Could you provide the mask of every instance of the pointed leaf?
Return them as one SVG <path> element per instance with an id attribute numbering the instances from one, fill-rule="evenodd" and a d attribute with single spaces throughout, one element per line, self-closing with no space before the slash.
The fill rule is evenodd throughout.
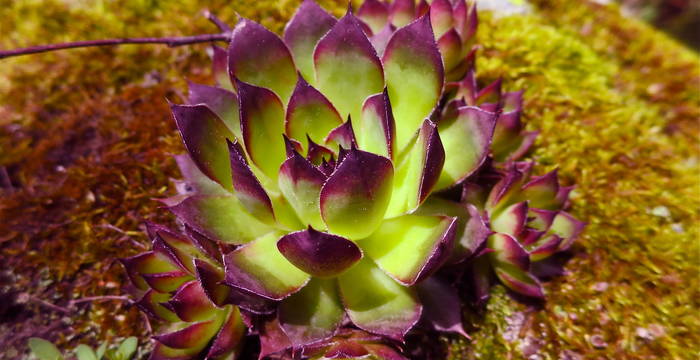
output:
<path id="1" fill-rule="evenodd" d="M 278 311 L 278 316 L 281 326 L 291 342 L 296 348 L 331 337 L 342 323 L 345 313 L 337 291 L 336 281 L 329 279 L 313 279 L 300 291 L 285 299 L 281 302 Z"/>
<path id="2" fill-rule="evenodd" d="M 270 231 L 271 227 L 261 222 L 247 212 L 238 199 L 234 196 L 191 196 L 170 209 L 178 218 L 198 232 L 210 238 L 230 244 L 244 244 Z"/>
<path id="3" fill-rule="evenodd" d="M 195 271 L 193 262 L 193 258 L 203 259 L 207 257 L 189 238 L 175 232 L 164 226 L 146 222 L 146 227 L 150 237 L 153 239 L 152 247 L 154 251 L 168 256 L 180 269 L 185 270 L 191 274 Z"/>
<path id="4" fill-rule="evenodd" d="M 562 211 L 557 214 L 550 228 L 550 232 L 555 234 L 564 239 L 559 248 L 562 250 L 567 250 L 580 235 L 585 227 L 586 223 L 579 221 L 569 214 Z"/>
<path id="5" fill-rule="evenodd" d="M 187 273 L 182 271 L 177 270 L 175 271 L 158 273 L 148 274 L 143 274 L 141 275 L 150 288 L 163 293 L 172 292 L 178 289 L 183 284 L 188 281 L 193 279 L 193 277 Z"/>
<path id="6" fill-rule="evenodd" d="M 195 259 L 196 276 L 204 295 L 208 298 L 210 302 L 217 306 L 223 306 L 225 301 L 229 295 L 229 288 L 225 286 L 221 285 L 221 283 L 224 279 L 224 275 L 222 269 L 218 268 L 203 260 Z"/>
<path id="7" fill-rule="evenodd" d="M 142 290 L 147 290 L 148 286 L 141 275 L 148 274 L 168 272 L 179 270 L 179 267 L 169 258 L 161 254 L 150 251 L 145 253 L 139 254 L 132 257 L 120 259 L 120 261 L 124 267 L 132 283 L 138 288 Z"/>
<path id="8" fill-rule="evenodd" d="M 488 300 L 490 295 L 492 266 L 490 266 L 490 261 L 489 256 L 478 256 L 473 261 L 467 262 L 467 268 L 465 272 L 465 276 L 469 286 L 469 297 L 472 303 L 478 306 L 483 306 Z"/>
<path id="9" fill-rule="evenodd" d="M 236 138 L 241 139 L 241 134 L 238 101 L 236 94 L 230 91 L 220 88 L 193 83 L 189 81 L 189 90 L 188 103 L 192 105 L 204 104 L 216 114 L 224 123 L 233 134 L 235 134 Z M 227 76 L 227 82 L 229 81 Z"/>
<path id="10" fill-rule="evenodd" d="M 433 273 L 447 258 L 454 245 L 457 219 L 449 217 L 411 215 L 405 215 L 384 221 L 378 229 L 369 237 L 360 242 L 362 248 L 367 255 L 375 261 L 378 266 L 393 278 L 405 285 L 412 285 Z"/>
<path id="11" fill-rule="evenodd" d="M 530 208 L 528 215 L 528 226 L 536 230 L 543 231 L 549 229 L 558 213 L 557 211 L 553 211 L 533 208 Z"/>
<path id="12" fill-rule="evenodd" d="M 470 217 L 465 226 L 464 235 L 460 238 L 459 242 L 462 247 L 467 250 L 466 255 L 469 257 L 477 255 L 480 250 L 486 242 L 488 237 L 493 233 L 486 223 L 484 216 L 482 216 L 475 206 L 469 204 L 467 207 Z"/>
<path id="13" fill-rule="evenodd" d="M 274 92 L 286 103 L 296 83 L 297 77 L 297 72 L 290 52 L 282 40 L 275 34 L 259 24 L 247 19 L 241 19 L 234 29 L 231 35 L 230 45 L 228 50 L 229 72 L 232 83 L 240 80 L 258 87 L 267 88 Z M 236 84 L 236 88 L 241 89 Z"/>
<path id="14" fill-rule="evenodd" d="M 211 318 L 217 310 L 206 295 L 199 281 L 195 280 L 186 283 L 181 286 L 173 296 L 171 300 L 167 303 L 167 307 L 177 314 L 180 319 L 187 322 L 203 321 Z"/>
<path id="15" fill-rule="evenodd" d="M 343 121 L 338 112 L 323 94 L 310 85 L 300 76 L 297 85 L 292 95 L 287 109 L 285 126 L 287 135 L 292 138 L 302 143 L 303 148 L 308 149 L 308 145 L 307 136 L 316 142 L 322 142 L 330 131 L 342 124 Z"/>
<path id="16" fill-rule="evenodd" d="M 156 341 L 152 352 L 148 360 L 169 360 L 174 359 L 191 360 L 196 359 L 201 351 L 202 350 L 197 348 L 185 349 L 177 349 L 166 346 L 161 343 Z"/>
<path id="17" fill-rule="evenodd" d="M 150 317 L 171 322 L 181 321 L 174 312 L 162 305 L 171 298 L 171 294 L 157 292 L 151 289 L 149 289 L 143 296 L 143 297 L 136 302 L 136 306 L 142 311 Z"/>
<path id="18" fill-rule="evenodd" d="M 357 11 L 357 17 L 366 23 L 371 29 L 373 34 L 376 34 L 382 30 L 388 22 L 389 11 L 386 4 L 378 0 L 365 0 Z"/>
<path id="19" fill-rule="evenodd" d="M 191 241 L 197 248 L 201 253 L 207 255 L 209 259 L 221 264 L 222 259 L 220 250 L 217 243 L 186 225 L 185 226 L 185 232 Z"/>
<path id="20" fill-rule="evenodd" d="M 396 0 L 391 3 L 390 10 L 389 18 L 392 24 L 397 27 L 402 27 L 407 25 L 415 19 L 416 10 L 415 7 L 415 0 Z"/>
<path id="21" fill-rule="evenodd" d="M 422 308 L 416 297 L 413 289 L 402 286 L 389 277 L 369 260 L 365 259 L 358 263 L 348 271 L 339 277 L 338 281 L 342 300 L 350 320 L 358 327 L 369 332 L 385 336 L 401 341 L 406 333 L 416 324 L 420 317 Z"/>
<path id="22" fill-rule="evenodd" d="M 170 348 L 187 350 L 196 353 L 204 349 L 211 339 L 219 330 L 223 320 L 219 315 L 211 320 L 195 323 L 184 328 L 170 333 L 154 336 L 154 339 L 160 343 Z"/>
<path id="23" fill-rule="evenodd" d="M 194 193 L 202 195 L 229 195 L 229 193 L 219 184 L 212 180 L 201 172 L 188 153 L 174 156 L 180 172 L 184 179 L 185 194 L 189 194 Z"/>
<path id="24" fill-rule="evenodd" d="M 557 196 L 559 189 L 559 184 L 556 170 L 539 177 L 534 178 L 522 187 L 520 198 L 529 201 L 531 206 L 538 208 L 549 210 L 557 210 L 562 204 L 557 203 Z"/>
<path id="25" fill-rule="evenodd" d="M 370 40 L 376 51 L 379 56 L 383 56 L 387 45 L 392 36 L 397 29 L 391 24 L 387 24 L 383 29 L 372 36 Z"/>
<path id="26" fill-rule="evenodd" d="M 393 175 L 393 167 L 389 159 L 353 148 L 344 157 L 323 186 L 320 195 L 320 206 L 322 218 L 331 232 L 348 238 L 352 240 L 358 240 L 371 234 L 381 223 L 391 198 Z"/>
<path id="27" fill-rule="evenodd" d="M 201 172 L 228 190 L 232 190 L 231 173 L 226 146 L 226 139 L 233 139 L 234 135 L 218 117 L 206 105 L 178 105 L 172 104 L 171 109 L 186 148 L 195 164 L 197 165 Z"/>
<path id="28" fill-rule="evenodd" d="M 288 337 L 281 327 L 277 316 L 266 318 L 262 318 L 260 321 L 261 325 L 258 326 L 260 334 L 260 348 L 261 346 L 259 357 L 262 359 L 270 355 L 279 353 L 292 347 L 292 345 Z"/>
<path id="29" fill-rule="evenodd" d="M 470 44 L 476 33 L 478 25 L 478 15 L 476 7 L 476 1 L 463 1 L 459 0 L 453 9 L 455 28 L 459 33 L 465 44 Z"/>
<path id="30" fill-rule="evenodd" d="M 488 254 L 495 268 L 501 268 L 508 270 L 517 269 L 521 271 L 528 271 L 530 264 L 529 255 L 516 239 L 510 235 L 501 233 L 496 233 L 488 237 L 488 247 L 494 251 Z"/>
<path id="31" fill-rule="evenodd" d="M 487 156 L 495 124 L 495 117 L 493 113 L 486 112 L 474 107 L 463 107 L 458 110 L 457 118 L 438 122 L 439 133 L 447 156 L 436 189 L 443 189 L 463 180 L 476 171 L 483 163 Z"/>
<path id="32" fill-rule="evenodd" d="M 230 91 L 234 91 L 232 83 L 228 74 L 228 55 L 227 50 L 217 46 L 212 45 L 212 70 L 214 78 L 218 86 L 225 89 Z"/>
<path id="33" fill-rule="evenodd" d="M 265 223 L 273 224 L 275 219 L 271 201 L 267 193 L 258 180 L 249 166 L 246 159 L 242 148 L 238 143 L 227 140 L 229 152 L 233 184 L 235 194 L 248 212 Z"/>
<path id="34" fill-rule="evenodd" d="M 346 270 L 362 258 L 362 252 L 355 243 L 342 237 L 317 231 L 310 227 L 308 229 L 288 234 L 282 237 L 277 243 L 278 250 L 293 264 L 303 271 L 315 277 L 335 277 Z"/>
<path id="35" fill-rule="evenodd" d="M 207 354 L 207 358 L 210 359 L 221 358 L 231 354 L 235 354 L 242 344 L 246 329 L 245 325 L 242 320 L 239 309 L 233 306 L 228 306 L 230 309 L 224 323 L 215 338 Z M 238 356 L 232 355 L 233 360 Z"/>
<path id="36" fill-rule="evenodd" d="M 414 210 L 419 207 L 432 191 L 438 180 L 445 160 L 445 152 L 437 130 L 437 126 L 431 121 L 426 119 L 421 127 L 417 138 L 405 159 L 401 164 L 395 178 L 394 189 L 389 210 L 386 216 L 397 216 L 406 212 Z"/>
<path id="37" fill-rule="evenodd" d="M 306 159 L 312 163 L 312 164 L 317 166 L 322 164 L 324 160 L 327 161 L 333 161 L 335 157 L 335 153 L 326 147 L 315 143 L 313 140 L 306 138 L 309 146 Z"/>
<path id="38" fill-rule="evenodd" d="M 368 96 L 381 92 L 384 87 L 384 78 L 381 63 L 372 45 L 364 33 L 359 22 L 349 11 L 318 43 L 314 52 L 314 65 L 318 89 L 330 100 L 339 112 L 342 118 L 347 118 L 348 114 L 355 119 L 360 119 L 362 104 Z"/>
<path id="39" fill-rule="evenodd" d="M 392 158 L 394 152 L 395 136 L 395 124 L 392 110 L 387 91 L 378 94 L 372 95 L 365 100 L 362 110 L 362 115 L 359 128 L 357 135 L 359 145 L 362 149 L 388 158 Z"/>
<path id="40" fill-rule="evenodd" d="M 491 222 L 491 229 L 496 232 L 508 234 L 514 237 L 519 237 L 525 227 L 528 217 L 528 202 L 521 202 L 510 206 L 496 216 L 492 217 Z"/>
<path id="41" fill-rule="evenodd" d="M 500 180 L 494 185 L 489 194 L 485 206 L 492 217 L 495 216 L 506 207 L 516 202 L 517 202 L 521 187 L 526 177 L 524 172 L 517 168 L 517 164 L 510 164 L 505 170 L 505 172 Z"/>
<path id="42" fill-rule="evenodd" d="M 445 69 L 448 73 L 457 67 L 463 58 L 462 54 L 463 50 L 461 40 L 458 33 L 453 28 L 439 38 L 438 42 L 438 46 L 442 56 Z"/>
<path id="43" fill-rule="evenodd" d="M 281 166 L 278 180 L 280 190 L 288 201 L 304 224 L 308 224 L 320 229 L 325 228 L 320 212 L 319 197 L 321 192 L 321 188 L 326 180 L 326 176 L 312 164 L 295 151 Z"/>
<path id="44" fill-rule="evenodd" d="M 248 291 L 241 289 L 227 286 L 230 290 L 227 302 L 233 304 L 246 311 L 252 314 L 260 315 L 273 313 L 277 307 L 277 303 L 271 300 L 252 293 Z"/>
<path id="45" fill-rule="evenodd" d="M 273 232 L 259 238 L 248 244 L 233 251 L 225 256 L 225 284 L 239 288 L 272 300 L 281 300 L 302 288 L 309 279 L 309 275 L 300 270 L 286 259 L 278 250 L 276 244 L 279 237 L 279 233 Z"/>
<path id="46" fill-rule="evenodd" d="M 382 59 L 386 73 L 387 87 L 397 125 L 397 149 L 403 149 L 417 130 L 421 123 L 434 109 L 442 92 L 444 77 L 444 72 L 441 55 L 434 38 L 429 18 L 425 16 L 407 26 L 396 31 L 388 43 Z"/>
<path id="47" fill-rule="evenodd" d="M 416 215 L 457 217 L 458 221 L 456 225 L 455 242 L 455 246 L 448 262 L 451 264 L 458 263 L 476 255 L 483 247 L 487 238 L 492 232 L 488 227 L 485 220 L 476 208 L 471 204 L 458 203 L 453 201 L 436 197 L 430 197 L 412 214 Z"/>
<path id="48" fill-rule="evenodd" d="M 517 269 L 512 269 L 506 270 L 499 268 L 495 268 L 496 274 L 503 284 L 510 289 L 520 294 L 535 298 L 544 298 L 544 292 L 540 283 L 537 279 L 528 273 Z"/>
<path id="49" fill-rule="evenodd" d="M 540 239 L 536 242 L 527 247 L 530 254 L 530 258 L 532 262 L 540 261 L 545 259 L 549 257 L 559 250 L 560 245 L 563 239 L 557 235 L 551 234 Z"/>
<path id="50" fill-rule="evenodd" d="M 475 103 L 470 105 L 480 105 L 478 106 L 483 107 L 489 104 L 494 104 L 491 109 L 484 109 L 487 111 L 495 112 L 501 97 L 502 91 L 502 79 L 499 78 L 492 83 L 487 86 L 479 91 L 476 96 Z"/>
<path id="51" fill-rule="evenodd" d="M 464 77 L 459 82 L 455 83 L 451 83 L 451 86 L 456 88 L 455 98 L 462 100 L 467 104 L 472 106 L 476 105 L 476 99 L 479 91 L 476 79 L 476 76 L 474 68 L 470 68 L 466 73 Z"/>
<path id="52" fill-rule="evenodd" d="M 354 145 L 356 145 L 356 140 L 354 132 L 352 123 L 350 117 L 346 122 L 336 128 L 332 130 L 324 140 L 326 145 L 332 148 L 336 148 L 340 146 L 346 149 L 350 148 Z"/>
<path id="53" fill-rule="evenodd" d="M 314 49 L 319 40 L 337 23 L 336 19 L 325 11 L 313 0 L 304 0 L 290 21 L 286 25 L 284 33 L 284 41 L 291 51 L 295 62 L 298 69 L 304 77 L 314 84 L 315 76 L 313 64 L 313 57 Z"/>
<path id="54" fill-rule="evenodd" d="M 241 128 L 245 148 L 253 163 L 268 177 L 276 180 L 277 172 L 279 167 L 286 157 L 282 135 L 284 131 L 284 108 L 281 101 L 274 93 L 267 89 L 237 81 L 240 108 Z"/>
<path id="55" fill-rule="evenodd" d="M 444 332 L 453 332 L 469 338 L 464 329 L 462 321 L 462 314 L 461 301 L 455 288 L 444 281 L 436 277 L 431 277 L 417 285 L 417 292 L 423 306 L 423 316 L 436 330 Z"/>
<path id="56" fill-rule="evenodd" d="M 453 10 L 452 5 L 449 0 L 433 0 L 430 5 L 430 20 L 435 33 L 435 38 L 440 38 L 444 34 L 453 28 Z"/>

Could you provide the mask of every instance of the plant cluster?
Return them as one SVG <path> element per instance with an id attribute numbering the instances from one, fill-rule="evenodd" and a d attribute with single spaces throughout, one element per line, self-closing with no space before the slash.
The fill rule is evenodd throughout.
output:
<path id="1" fill-rule="evenodd" d="M 239 354 L 246 334 L 259 337 L 261 358 L 348 358 L 405 359 L 401 346 L 410 331 L 426 329 L 464 334 L 461 308 L 466 301 L 478 305 L 488 298 L 489 288 L 497 280 L 514 293 L 533 300 L 545 297 L 540 280 L 560 273 L 559 255 L 568 250 L 584 226 L 565 211 L 571 187 L 561 186 L 555 171 L 538 177 L 532 174 L 533 162 L 521 161 L 538 133 L 525 131 L 521 121 L 522 92 L 502 92 L 500 80 L 481 88 L 476 80 L 474 40 L 478 19 L 474 2 L 439 0 L 430 2 L 366 0 L 355 14 L 351 9 L 338 20 L 310 0 L 305 0 L 287 26 L 282 38 L 251 20 L 242 19 L 232 31 L 228 49 L 213 47 L 213 66 L 217 87 L 191 83 L 187 103 L 170 107 L 188 153 L 175 157 L 185 180 L 176 183 L 179 194 L 162 201 L 183 226 L 176 230 L 153 224 L 147 225 L 152 250 L 122 261 L 132 281 L 143 294 L 137 305 L 147 314 L 168 324 L 168 330 L 156 337 L 153 359 L 234 358 Z"/>

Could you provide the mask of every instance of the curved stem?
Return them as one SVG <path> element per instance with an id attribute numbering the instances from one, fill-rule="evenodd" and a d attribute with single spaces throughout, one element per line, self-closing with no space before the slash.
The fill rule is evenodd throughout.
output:
<path id="1" fill-rule="evenodd" d="M 142 38 L 125 38 L 96 40 L 82 41 L 54 44 L 35 46 L 11 50 L 0 50 L 0 59 L 25 55 L 47 52 L 66 49 L 87 47 L 106 46 L 112 46 L 126 44 L 161 44 L 173 47 L 198 43 L 220 41 L 228 41 L 231 35 L 227 32 L 216 34 L 209 34 L 181 37 Z"/>

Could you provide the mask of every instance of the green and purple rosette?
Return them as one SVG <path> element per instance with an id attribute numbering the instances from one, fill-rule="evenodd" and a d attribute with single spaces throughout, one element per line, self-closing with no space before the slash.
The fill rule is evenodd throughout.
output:
<path id="1" fill-rule="evenodd" d="M 232 30 L 228 49 L 214 47 L 214 86 L 190 83 L 188 102 L 170 106 L 187 152 L 176 157 L 184 180 L 177 182 L 178 195 L 162 201 L 182 226 L 176 231 L 149 224 L 153 250 L 122 261 L 135 285 L 145 293 L 139 304 L 147 314 L 168 324 L 169 331 L 155 337 L 154 359 L 237 358 L 245 335 L 259 337 L 261 358 L 298 359 L 406 359 L 401 347 L 408 332 L 426 330 L 465 334 L 462 324 L 462 308 L 470 298 L 482 303 L 495 279 L 515 293 L 535 300 L 545 297 L 540 281 L 557 272 L 553 257 L 568 250 L 584 226 L 566 212 L 570 187 L 560 186 L 556 172 L 532 177 L 533 163 L 522 161 L 538 133 L 525 131 L 521 120 L 523 92 L 502 92 L 500 80 L 479 90 L 474 69 L 474 40 L 478 22 L 475 3 L 463 1 L 366 0 L 358 10 L 336 19 L 311 0 L 305 0 L 289 22 L 282 38 L 252 20 L 242 18 Z"/>

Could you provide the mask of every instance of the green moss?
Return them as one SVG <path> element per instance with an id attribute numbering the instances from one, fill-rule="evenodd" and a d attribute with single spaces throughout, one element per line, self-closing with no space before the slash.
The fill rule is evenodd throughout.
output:
<path id="1" fill-rule="evenodd" d="M 498 19 L 487 18 L 479 32 L 484 49 L 478 63 L 478 75 L 488 81 L 501 76 L 509 89 L 526 88 L 526 117 L 529 127 L 542 132 L 532 156 L 541 163 L 540 172 L 559 167 L 562 176 L 578 186 L 574 198 L 574 214 L 590 222 L 576 257 L 566 266 L 572 275 L 548 284 L 548 300 L 543 311 L 529 314 L 516 347 L 493 332 L 474 333 L 474 353 L 492 354 L 496 348 L 518 358 L 529 351 L 528 338 L 541 340 L 540 355 L 546 358 L 561 358 L 566 350 L 586 357 L 633 358 L 691 358 L 687 349 L 698 343 L 699 321 L 691 315 L 698 307 L 697 279 L 699 246 L 698 241 L 698 156 L 696 139 L 662 131 L 677 119 L 666 117 L 668 103 L 652 101 L 639 92 L 638 86 L 624 81 L 648 81 L 643 72 L 615 57 L 602 54 L 574 33 L 551 26 L 548 17 L 534 16 Z M 678 68 L 685 61 L 698 60 L 694 54 L 665 44 L 685 56 L 667 62 Z M 664 84 L 667 68 L 654 68 L 654 81 Z M 679 106 L 697 109 L 700 103 L 681 96 Z M 664 329 L 665 334 L 654 339 L 643 339 L 649 330 Z M 608 345 L 601 349 L 595 349 L 593 335 L 600 335 Z M 508 304 L 514 312 L 520 305 Z"/>
<path id="2" fill-rule="evenodd" d="M 694 358 L 692 350 L 700 341 L 700 320 L 693 314 L 699 309 L 700 245 L 697 122 L 700 112 L 698 56 L 644 25 L 618 15 L 616 9 L 578 1 L 535 1 L 535 15 L 499 19 L 482 13 L 478 75 L 485 82 L 503 76 L 506 89 L 525 89 L 527 127 L 542 131 L 532 157 L 540 162 L 539 173 L 557 167 L 568 184 L 577 184 L 572 212 L 590 224 L 567 268 L 572 275 L 547 283 L 548 301 L 540 311 L 511 300 L 498 286 L 484 315 L 468 314 L 473 342 L 446 337 L 451 359 L 523 358 L 533 352 L 545 359 L 580 358 Z M 0 261 L 11 269 L 16 281 L 2 292 L 20 291 L 63 306 L 70 297 L 125 293 L 125 278 L 113 259 L 137 252 L 146 241 L 138 226 L 145 220 L 173 221 L 151 198 L 172 193 L 169 177 L 179 177 L 169 154 L 183 151 L 163 99 L 178 100 L 187 79 L 210 83 L 205 44 L 172 49 L 158 46 L 124 46 L 117 48 L 83 49 L 4 60 L 0 74 L 0 166 L 6 166 L 18 188 L 0 201 Z M 78 39 L 124 36 L 153 36 L 199 34 L 217 30 L 198 14 L 207 7 L 232 24 L 236 11 L 279 32 L 299 1 L 181 1 L 129 0 L 107 1 L 0 1 L 3 35 L 0 46 L 6 48 Z M 85 303 L 70 316 L 72 329 L 62 327 L 48 334 L 66 343 L 85 342 L 144 333 L 138 313 L 118 302 Z M 61 317 L 28 303 L 24 306 L 41 314 L 25 322 L 0 325 L 1 333 L 20 333 L 24 329 L 51 324 Z M 344 10 L 345 2 L 328 0 L 320 2 L 339 16 Z M 12 337 L 1 344 L 24 351 L 24 338 Z"/>

